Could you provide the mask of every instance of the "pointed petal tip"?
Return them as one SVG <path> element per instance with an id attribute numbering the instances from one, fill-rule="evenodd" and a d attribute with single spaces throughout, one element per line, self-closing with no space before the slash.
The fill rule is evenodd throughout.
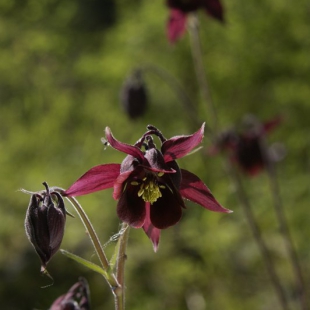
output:
<path id="1" fill-rule="evenodd" d="M 153 242 L 153 249 L 156 254 L 158 249 L 158 244 L 154 244 Z"/>
<path id="2" fill-rule="evenodd" d="M 107 126 L 105 128 L 105 132 L 106 134 L 110 134 L 111 133 L 111 129 Z"/>

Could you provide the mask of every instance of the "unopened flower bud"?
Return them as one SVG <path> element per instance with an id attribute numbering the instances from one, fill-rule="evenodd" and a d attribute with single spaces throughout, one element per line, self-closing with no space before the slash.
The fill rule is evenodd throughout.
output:
<path id="1" fill-rule="evenodd" d="M 123 108 L 130 118 L 133 119 L 140 117 L 145 113 L 147 106 L 147 92 L 144 81 L 143 82 L 142 74 L 140 70 L 135 70 L 133 74 L 128 77 L 123 86 L 121 92 L 121 104 Z"/>
<path id="2" fill-rule="evenodd" d="M 25 228 L 28 239 L 31 242 L 40 258 L 41 262 L 41 272 L 45 272 L 47 263 L 49 262 L 51 258 L 58 250 L 61 244 L 63 237 L 66 218 L 66 212 L 62 196 L 57 192 L 50 192 L 48 185 L 44 181 L 45 191 L 39 192 L 32 195 L 30 201 L 26 215 L 25 222 Z"/>

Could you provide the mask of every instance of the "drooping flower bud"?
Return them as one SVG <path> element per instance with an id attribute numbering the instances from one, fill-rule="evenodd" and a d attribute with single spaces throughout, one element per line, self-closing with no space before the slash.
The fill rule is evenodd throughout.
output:
<path id="1" fill-rule="evenodd" d="M 142 116 L 145 112 L 147 108 L 147 92 L 145 84 L 143 80 L 142 74 L 140 70 L 135 70 L 126 80 L 121 90 L 121 104 L 123 108 L 128 115 L 131 119 L 135 119 Z"/>
<path id="2" fill-rule="evenodd" d="M 25 228 L 27 237 L 34 247 L 41 260 L 41 272 L 45 272 L 47 264 L 55 253 L 57 252 L 63 239 L 66 216 L 66 212 L 62 196 L 57 192 L 50 192 L 48 185 L 44 181 L 45 191 L 39 192 L 32 195 L 30 201 L 27 211 L 25 221 Z"/>

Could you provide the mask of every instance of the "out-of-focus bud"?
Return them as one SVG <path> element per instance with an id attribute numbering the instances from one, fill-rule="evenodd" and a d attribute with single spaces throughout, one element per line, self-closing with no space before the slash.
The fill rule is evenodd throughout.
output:
<path id="1" fill-rule="evenodd" d="M 52 257 L 58 250 L 61 244 L 63 237 L 66 218 L 66 212 L 62 196 L 57 192 L 50 192 L 49 188 L 46 182 L 42 183 L 46 188 L 46 190 L 32 195 L 30 201 L 26 215 L 25 222 L 25 228 L 28 239 L 31 242 L 40 258 L 41 262 L 41 272 L 46 272 L 46 266 Z"/>
<path id="2" fill-rule="evenodd" d="M 141 70 L 135 70 L 126 80 L 122 87 L 121 92 L 121 104 L 123 108 L 130 118 L 133 119 L 140 117 L 144 114 L 147 108 L 147 92 L 145 84 L 143 78 Z"/>
<path id="3" fill-rule="evenodd" d="M 79 281 L 72 286 L 66 294 L 62 295 L 56 299 L 52 305 L 49 310 L 90 310 L 90 304 L 89 289 L 87 281 L 83 278 L 79 278 Z"/>

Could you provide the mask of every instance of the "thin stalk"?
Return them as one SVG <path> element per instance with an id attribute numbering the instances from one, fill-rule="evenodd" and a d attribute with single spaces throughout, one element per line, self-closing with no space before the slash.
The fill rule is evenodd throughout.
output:
<path id="1" fill-rule="evenodd" d="M 84 210 L 77 200 L 73 197 L 66 197 L 69 202 L 70 202 L 77 212 L 79 216 L 87 231 L 94 248 L 101 264 L 104 270 L 108 271 L 108 273 L 109 277 L 106 279 L 109 284 L 114 295 L 115 295 L 115 290 L 120 286 L 115 275 L 110 273 L 110 265 L 108 260 L 105 254 L 97 234 L 93 226 Z M 53 190 L 57 191 L 61 194 L 63 194 L 64 193 L 64 189 L 54 187 Z"/>
<path id="2" fill-rule="evenodd" d="M 285 244 L 286 251 L 288 255 L 292 265 L 293 271 L 295 278 L 297 291 L 299 298 L 300 306 L 302 310 L 306 310 L 309 309 L 307 303 L 305 283 L 303 277 L 302 270 L 300 265 L 298 256 L 296 251 L 294 245 L 290 232 L 288 223 L 285 214 L 280 193 L 279 186 L 277 180 L 275 168 L 273 163 L 267 158 L 267 154 L 265 146 L 260 146 L 263 150 L 263 154 L 265 155 L 265 161 L 267 164 L 267 173 L 269 178 L 270 184 L 270 188 L 273 200 L 276 217 L 279 225 L 279 229 Z"/>
<path id="3" fill-rule="evenodd" d="M 207 109 L 211 115 L 212 122 L 209 123 L 211 127 L 216 133 L 218 126 L 218 121 L 217 114 L 215 108 L 209 88 L 208 82 L 206 77 L 206 73 L 204 69 L 204 66 L 202 52 L 201 42 L 199 34 L 199 21 L 196 14 L 192 13 L 189 19 L 188 28 L 190 38 L 191 48 L 194 65 L 197 79 L 202 96 L 207 105 Z"/>
<path id="4" fill-rule="evenodd" d="M 261 253 L 269 275 L 271 281 L 275 290 L 275 292 L 281 305 L 283 310 L 289 309 L 287 300 L 279 278 L 276 272 L 276 270 L 268 249 L 266 244 L 263 239 L 260 229 L 257 223 L 253 212 L 248 198 L 244 189 L 242 183 L 238 174 L 232 166 L 229 160 L 227 164 L 228 171 L 231 177 L 237 192 L 238 199 L 251 229 L 253 236 L 259 248 Z"/>
<path id="5" fill-rule="evenodd" d="M 124 310 L 125 308 L 125 263 L 127 258 L 126 251 L 129 233 L 130 229 L 128 225 L 129 224 L 123 223 L 122 226 L 121 230 L 122 232 L 120 236 L 119 243 L 119 248 L 117 256 L 116 269 L 116 277 L 118 282 L 120 286 L 118 290 L 116 291 L 115 304 L 115 309 L 118 310 Z"/>
<path id="6" fill-rule="evenodd" d="M 197 115 L 197 108 L 196 106 L 175 77 L 165 70 L 157 66 L 147 64 L 140 68 L 145 72 L 150 72 L 156 75 L 162 79 L 171 89 L 176 95 L 178 99 L 181 103 L 188 117 L 191 122 L 191 127 L 195 128 L 201 123 Z"/>
<path id="7" fill-rule="evenodd" d="M 289 309 L 284 290 L 281 284 L 267 246 L 263 240 L 261 232 L 254 215 L 251 206 L 241 182 L 240 178 L 231 165 L 229 161 L 228 171 L 236 188 L 239 201 L 248 222 L 252 231 L 253 236 L 258 246 L 261 253 L 276 294 L 283 310 L 287 310 Z M 213 122 L 213 126 L 211 130 L 213 137 L 216 137 L 218 130 L 218 118 L 209 88 L 204 67 L 202 50 L 199 32 L 199 22 L 196 14 L 191 14 L 188 29 L 190 36 L 192 54 L 196 73 L 198 83 L 203 97 L 206 103 L 206 109 L 211 115 Z"/>

